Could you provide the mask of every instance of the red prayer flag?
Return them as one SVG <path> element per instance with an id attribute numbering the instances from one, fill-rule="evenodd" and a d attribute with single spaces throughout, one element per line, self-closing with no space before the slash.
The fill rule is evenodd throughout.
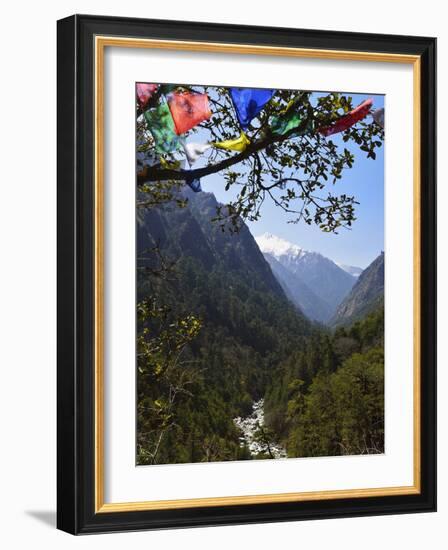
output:
<path id="1" fill-rule="evenodd" d="M 343 116 L 330 126 L 317 129 L 319 133 L 325 136 L 329 136 L 346 130 L 348 129 L 356 123 L 365 118 L 370 111 L 373 103 L 373 99 L 367 99 L 350 112 Z"/>
<path id="2" fill-rule="evenodd" d="M 203 94 L 187 92 L 173 92 L 168 98 L 168 102 L 174 123 L 176 134 L 180 135 L 186 132 L 201 122 L 210 118 L 211 114 L 209 106 L 209 102 L 207 94 Z"/>
<path id="3" fill-rule="evenodd" d="M 141 108 L 144 108 L 147 104 L 149 100 L 157 89 L 159 85 L 155 84 L 137 83 L 136 88 L 137 98 Z"/>

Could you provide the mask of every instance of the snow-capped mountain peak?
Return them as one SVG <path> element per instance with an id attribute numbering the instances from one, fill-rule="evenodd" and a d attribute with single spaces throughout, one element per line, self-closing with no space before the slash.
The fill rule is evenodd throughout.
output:
<path id="1" fill-rule="evenodd" d="M 259 248 L 264 255 L 274 274 L 287 295 L 309 318 L 325 322 L 331 318 L 338 306 L 354 285 L 356 279 L 337 265 L 330 259 L 317 252 L 307 251 L 298 246 L 270 233 L 266 233 L 255 238 Z"/>
<path id="2" fill-rule="evenodd" d="M 299 258 L 307 253 L 301 247 L 270 233 L 265 233 L 254 238 L 255 239 L 262 253 L 266 254 L 270 254 L 276 258 L 287 256 L 291 258 Z"/>

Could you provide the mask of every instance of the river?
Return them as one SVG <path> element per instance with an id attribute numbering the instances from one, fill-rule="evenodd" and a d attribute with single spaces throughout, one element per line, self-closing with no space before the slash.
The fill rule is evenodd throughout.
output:
<path id="1" fill-rule="evenodd" d="M 271 458 L 287 458 L 286 450 L 282 446 L 277 443 L 272 441 L 268 441 L 261 436 L 265 425 L 264 412 L 264 399 L 260 399 L 252 404 L 252 413 L 248 416 L 244 418 L 238 417 L 234 419 L 234 423 L 241 431 L 240 442 L 241 446 L 247 446 L 252 456 L 255 456 L 262 452 L 271 456 Z"/>

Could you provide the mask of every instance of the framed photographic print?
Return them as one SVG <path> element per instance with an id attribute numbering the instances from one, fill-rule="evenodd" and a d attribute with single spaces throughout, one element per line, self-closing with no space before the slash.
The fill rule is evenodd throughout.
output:
<path id="1" fill-rule="evenodd" d="M 76 15 L 58 22 L 58 528 L 74 534 L 130 530 L 434 511 L 436 504 L 436 411 L 435 58 L 436 43 L 434 38 L 394 36 Z"/>

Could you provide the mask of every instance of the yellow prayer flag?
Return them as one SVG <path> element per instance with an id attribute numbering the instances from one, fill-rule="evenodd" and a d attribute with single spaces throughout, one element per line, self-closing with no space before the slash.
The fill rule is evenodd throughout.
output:
<path id="1" fill-rule="evenodd" d="M 244 132 L 241 132 L 240 137 L 235 139 L 212 143 L 214 147 L 227 150 L 231 150 L 239 152 L 243 152 L 247 147 L 250 143 L 250 141 L 247 137 Z"/>

